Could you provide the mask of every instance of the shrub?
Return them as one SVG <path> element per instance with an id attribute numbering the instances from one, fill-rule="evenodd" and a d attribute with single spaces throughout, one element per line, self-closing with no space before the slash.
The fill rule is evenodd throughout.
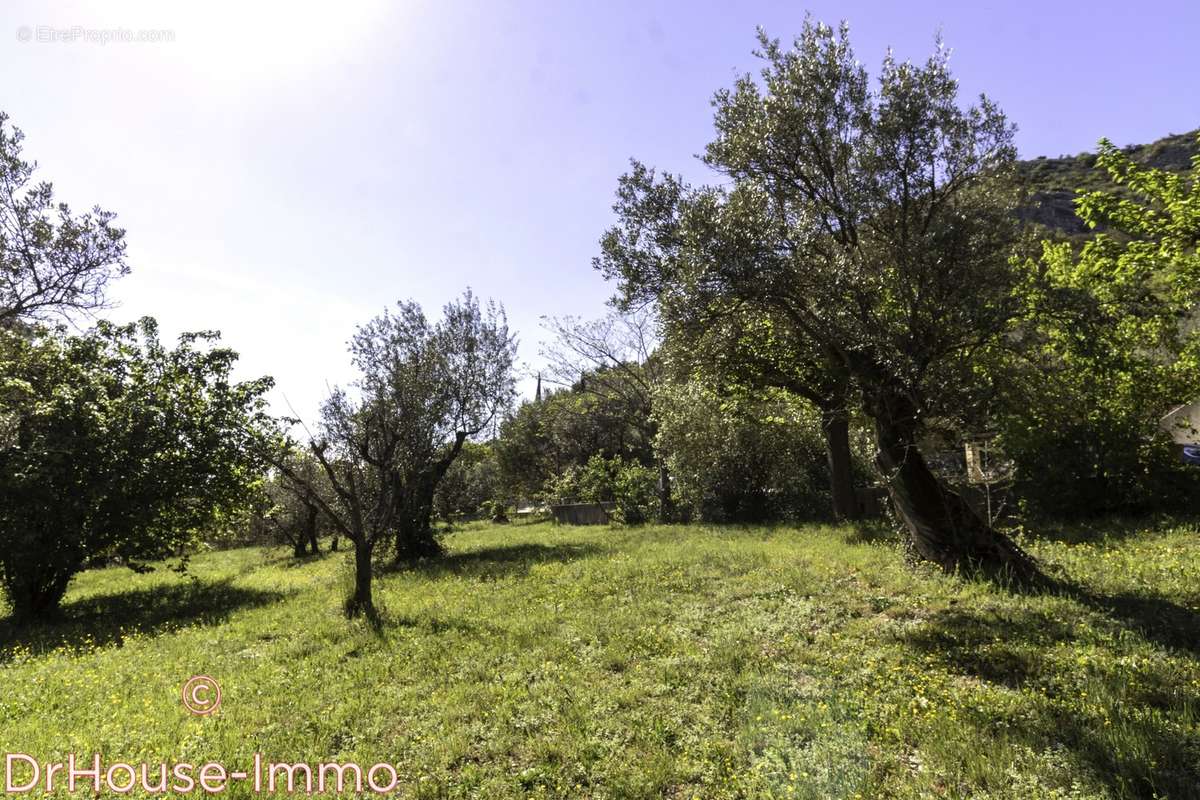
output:
<path id="1" fill-rule="evenodd" d="M 612 517 L 614 522 L 631 525 L 642 524 L 658 512 L 657 470 L 634 461 L 627 461 L 618 456 L 609 459 L 594 454 L 584 465 L 572 465 L 547 482 L 542 494 L 548 502 L 611 502 L 616 504 Z"/>
<path id="2" fill-rule="evenodd" d="M 266 428 L 262 397 L 271 384 L 268 379 L 237 384 L 229 380 L 236 354 L 226 349 L 196 346 L 215 337 L 207 334 L 185 335 L 176 349 L 167 351 L 158 341 L 156 324 L 149 319 L 124 328 L 103 323 L 83 337 L 33 331 L 28 335 L 0 332 L 0 418 L 7 433 L 0 441 L 0 583 L 18 619 L 53 614 L 74 575 L 95 559 L 113 560 L 137 568 L 142 561 L 176 555 L 244 505 L 261 466 L 249 442 Z"/>
<path id="3" fill-rule="evenodd" d="M 801 400 L 780 391 L 722 397 L 705 384 L 694 382 L 664 385 L 656 395 L 655 416 L 660 423 L 656 444 L 666 459 L 675 481 L 674 490 L 682 511 L 710 522 L 757 522 L 782 519 L 822 519 L 829 516 L 828 474 L 818 413 Z M 857 471 L 866 474 L 865 446 L 854 440 Z"/>

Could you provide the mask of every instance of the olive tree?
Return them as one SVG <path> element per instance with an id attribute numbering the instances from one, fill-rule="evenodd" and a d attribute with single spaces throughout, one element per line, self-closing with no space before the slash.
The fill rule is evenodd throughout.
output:
<path id="1" fill-rule="evenodd" d="M 385 398 L 375 388 L 359 383 L 350 393 L 336 388 L 322 406 L 318 432 L 308 443 L 309 450 L 319 465 L 331 491 L 327 494 L 318 490 L 316 479 L 300 469 L 290 453 L 290 442 L 272 448 L 273 466 L 322 510 L 337 532 L 345 536 L 354 546 L 354 587 L 344 606 L 349 617 L 375 614 L 372 583 L 376 547 L 394 533 L 399 506 L 397 497 L 396 460 L 403 435 Z"/>
<path id="2" fill-rule="evenodd" d="M 511 405 L 515 394 L 514 364 L 516 352 L 516 338 L 509 332 L 503 308 L 492 302 L 483 304 L 468 290 L 461 299 L 445 305 L 442 318 L 431 325 L 418 304 L 406 301 L 360 328 L 350 344 L 354 363 L 362 373 L 361 386 L 382 404 L 382 413 L 389 414 L 400 438 L 393 460 L 394 497 L 398 505 L 393 543 L 396 562 L 440 553 L 440 546 L 432 533 L 431 520 L 436 488 L 469 440 L 486 432 Z"/>
<path id="3" fill-rule="evenodd" d="M 323 505 L 332 499 L 329 483 L 319 463 L 312 454 L 300 449 L 290 448 L 278 457 L 289 465 L 287 471 L 276 469 L 264 485 L 265 503 L 261 520 L 278 538 L 292 546 L 294 555 L 298 557 L 320 553 L 319 534 L 324 514 Z"/>
<path id="4" fill-rule="evenodd" d="M 483 432 L 511 402 L 515 389 L 512 368 L 516 345 L 500 307 L 492 303 L 482 306 L 468 289 L 461 300 L 445 305 L 442 319 L 432 325 L 416 302 L 403 302 L 358 328 L 350 343 L 350 354 L 360 376 L 349 390 L 336 389 L 322 407 L 320 427 L 308 444 L 331 488 L 331 497 L 314 490 L 309 496 L 354 546 L 355 587 L 345 606 L 349 616 L 375 613 L 372 592 L 373 565 L 379 545 L 392 543 L 395 561 L 439 554 L 440 547 L 431 529 L 432 505 L 438 484 L 469 439 Z M 309 482 L 283 454 L 287 447 L 275 449 L 274 466 L 297 486 Z"/>
<path id="5" fill-rule="evenodd" d="M 652 172 L 631 176 L 635 226 L 655 230 L 660 221 L 678 215 L 680 247 L 665 260 L 639 250 L 599 262 L 608 274 L 621 280 L 627 297 L 649 290 L 671 307 L 679 304 L 742 303 L 788 325 L 807 353 L 822 353 L 848 377 L 874 430 L 876 464 L 918 554 L 949 571 L 1005 572 L 1019 579 L 1037 579 L 1038 567 L 1014 542 L 992 528 L 930 470 L 918 444 L 927 418 L 953 412 L 969 392 L 972 356 L 1002 335 L 1017 312 L 1010 255 L 1018 238 L 1012 125 L 987 97 L 963 109 L 944 49 L 919 66 L 886 56 L 875 88 L 850 47 L 848 32 L 808 21 L 790 50 L 760 32 L 761 77 L 745 76 L 714 97 L 716 135 L 703 161 L 727 179 L 727 185 L 675 191 L 682 208 L 663 203 Z"/>
<path id="6" fill-rule="evenodd" d="M 55 203 L 52 183 L 34 181 L 36 164 L 22 159 L 22 131 L 7 126 L 8 116 L 0 111 L 0 327 L 10 327 L 22 321 L 94 310 L 105 306 L 104 291 L 110 279 L 126 273 L 124 231 L 111 223 L 116 215 L 98 208 L 81 215 L 73 214 L 65 203 Z"/>

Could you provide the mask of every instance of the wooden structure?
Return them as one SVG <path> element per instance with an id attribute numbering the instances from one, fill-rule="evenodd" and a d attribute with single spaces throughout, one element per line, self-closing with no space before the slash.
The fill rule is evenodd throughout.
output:
<path id="1" fill-rule="evenodd" d="M 551 505 L 550 509 L 556 522 L 566 524 L 579 525 L 608 524 L 610 520 L 610 515 L 616 504 L 611 502 L 571 503 Z"/>

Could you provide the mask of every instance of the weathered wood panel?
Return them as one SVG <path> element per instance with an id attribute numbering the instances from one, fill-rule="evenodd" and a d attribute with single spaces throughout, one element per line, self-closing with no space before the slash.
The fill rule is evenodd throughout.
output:
<path id="1" fill-rule="evenodd" d="M 550 509 L 554 516 L 556 522 L 565 524 L 580 525 L 608 524 L 610 520 L 610 513 L 616 504 L 609 502 L 603 503 L 580 503 L 552 505 Z"/>

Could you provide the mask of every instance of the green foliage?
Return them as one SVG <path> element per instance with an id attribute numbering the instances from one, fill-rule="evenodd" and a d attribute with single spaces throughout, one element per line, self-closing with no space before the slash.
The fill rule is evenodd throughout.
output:
<path id="1" fill-rule="evenodd" d="M 236 384 L 229 378 L 237 354 L 225 348 L 207 347 L 216 333 L 185 334 L 174 351 L 160 345 L 155 322 L 148 318 L 124 328 L 101 322 L 91 333 L 75 336 L 62 333 L 0 334 L 0 415 L 6 435 L 0 442 L 0 584 L 18 614 L 29 617 L 53 612 L 72 578 L 89 560 L 115 558 L 130 566 L 176 553 L 194 541 L 199 531 L 245 502 L 261 467 L 251 446 L 264 429 L 263 396 L 272 383 L 267 378 Z"/>
<path id="2" fill-rule="evenodd" d="M 645 523 L 658 513 L 657 473 L 653 468 L 615 456 L 610 459 L 595 453 L 583 465 L 572 465 L 546 483 L 542 493 L 548 502 L 611 502 L 616 504 L 613 514 L 614 522 L 633 525 Z"/>
<path id="3" fill-rule="evenodd" d="M 465 441 L 462 450 L 437 486 L 434 498 L 434 508 L 440 519 L 449 520 L 456 515 L 471 515 L 483 510 L 488 511 L 486 505 L 497 496 L 499 489 L 498 468 L 493 445 Z"/>
<path id="4" fill-rule="evenodd" d="M 379 537 L 391 536 L 396 562 L 434 555 L 441 551 L 431 526 L 436 489 L 468 441 L 486 431 L 511 405 L 515 392 L 513 370 L 516 348 L 503 308 L 492 301 L 481 303 L 468 288 L 461 298 L 444 305 L 441 319 L 431 324 L 417 302 L 405 301 L 359 328 L 350 344 L 351 359 L 360 373 L 355 396 L 337 391 L 323 407 L 323 435 L 342 464 L 336 469 L 325 469 L 337 500 L 327 511 L 363 551 L 364 567 Z M 365 576 L 356 608 L 369 606 Z"/>
<path id="5" fill-rule="evenodd" d="M 111 569 L 88 571 L 71 588 L 59 624 L 21 631 L 0 625 L 0 751 L 59 761 L 65 751 L 104 754 L 105 761 L 178 760 L 193 752 L 234 769 L 248 769 L 256 752 L 276 761 L 392 763 L 401 775 L 400 798 L 529 798 L 700 798 L 707 800 L 960 797 L 984 800 L 1190 798 L 1200 784 L 1196 721 L 1200 712 L 1200 574 L 1195 527 L 1106 527 L 1028 544 L 1041 559 L 1069 571 L 1080 592 L 1024 595 L 903 565 L 897 542 L 869 542 L 820 526 L 727 529 L 679 525 L 631 529 L 479 525 L 449 535 L 447 559 L 378 578 L 382 628 L 340 620 L 343 565 L 337 557 L 296 563 L 284 548 L 225 551 L 196 556 L 187 579 L 162 570 L 142 576 Z M 225 701 L 214 718 L 189 717 L 180 706 L 179 685 L 200 668 L 221 682 Z"/>
<path id="6" fill-rule="evenodd" d="M 558 443 L 550 433 L 547 406 L 552 402 L 548 399 L 540 402 L 522 402 L 500 425 L 500 435 L 495 444 L 496 456 L 501 484 L 515 497 L 530 497 L 537 493 L 555 471 L 556 453 Z"/>
<path id="7" fill-rule="evenodd" d="M 22 159 L 23 132 L 7 126 L 8 116 L 0 111 L 0 233 L 0 329 L 56 316 L 69 317 L 75 312 L 96 310 L 105 306 L 104 292 L 111 279 L 127 274 L 125 232 L 113 224 L 116 215 L 96 207 L 89 213 L 73 214 L 67 204 L 55 199 L 52 183 L 34 180 L 37 164 Z"/>
<path id="8" fill-rule="evenodd" d="M 582 464 L 570 466 L 547 482 L 543 493 L 547 499 L 556 502 L 614 502 L 617 475 L 624 461 L 618 456 L 606 459 L 602 454 L 595 454 Z"/>
<path id="9" fill-rule="evenodd" d="M 531 497 L 539 493 L 547 482 L 571 466 L 582 466 L 594 455 L 610 458 L 620 458 L 646 464 L 652 463 L 654 457 L 651 440 L 647 439 L 645 430 L 649 423 L 649 407 L 639 412 L 639 418 L 631 420 L 628 403 L 591 392 L 584 384 L 545 394 L 541 402 L 524 402 L 501 426 L 499 439 L 495 444 L 501 484 L 512 496 Z M 586 383 L 593 375 L 589 373 L 582 377 Z"/>
<path id="10" fill-rule="evenodd" d="M 1200 180 L 1163 170 L 1143 168 L 1105 141 L 1096 162 L 1122 190 L 1085 193 L 1076 201 L 1079 214 L 1089 225 L 1105 227 L 1080 247 L 1064 242 L 1045 242 L 1041 259 L 1027 263 L 1027 280 L 1021 291 L 1030 313 L 1013 334 L 1022 342 L 1022 360 L 997 378 L 1014 387 L 1002 414 L 1003 446 L 1019 465 L 1019 491 L 1034 512 L 1064 514 L 1195 508 L 1200 496 L 1200 471 L 1181 465 L 1169 442 L 1157 429 L 1158 420 L 1173 407 L 1200 398 L 1200 254 Z"/>
<path id="11" fill-rule="evenodd" d="M 639 525 L 648 522 L 657 517 L 659 512 L 659 500 L 657 487 L 658 475 L 656 469 L 634 462 L 626 462 L 621 465 L 615 476 L 613 491 L 616 507 L 611 519 L 618 524 Z"/>
<path id="12" fill-rule="evenodd" d="M 287 472 L 276 469 L 262 482 L 249 523 L 251 536 L 260 540 L 265 535 L 292 546 L 296 556 L 304 556 L 309 549 L 313 555 L 319 552 L 319 537 L 333 526 L 323 508 L 336 502 L 333 490 L 319 462 L 312 454 L 300 449 L 291 449 L 277 457 L 286 463 Z"/>
<path id="13" fill-rule="evenodd" d="M 750 522 L 784 519 L 819 519 L 828 517 L 828 474 L 818 413 L 810 405 L 780 390 L 723 396 L 696 380 L 685 384 L 667 384 L 655 396 L 655 415 L 659 423 L 657 445 L 667 456 L 679 502 L 702 520 Z"/>
<path id="14" fill-rule="evenodd" d="M 836 412 L 853 396 L 875 432 L 876 462 L 917 554 L 949 571 L 1003 573 L 1034 581 L 1038 568 L 930 471 L 921 450 L 924 424 L 931 417 L 963 415 L 979 403 L 979 385 L 970 379 L 982 349 L 1002 339 L 1018 309 L 1009 257 L 1020 239 L 1013 125 L 986 95 L 965 108 L 942 43 L 924 63 L 898 62 L 889 52 L 874 83 L 854 53 L 845 23 L 836 30 L 808 19 L 789 48 L 759 30 L 761 73 L 742 77 L 713 97 L 715 135 L 703 159 L 724 181 L 697 189 L 637 164 L 618 183 L 617 224 L 606 233 L 596 267 L 618 283 L 618 302 L 628 305 L 657 302 L 669 328 L 695 329 L 725 315 L 750 314 L 746 329 L 730 331 L 736 342 L 763 331 L 762 347 L 740 345 L 739 371 L 790 378 L 788 388 Z M 780 369 L 780 354 L 797 356 L 795 368 Z M 852 387 L 853 394 L 826 393 L 825 387 Z"/>
<path id="15" fill-rule="evenodd" d="M 509 521 L 508 516 L 508 505 L 505 501 L 498 499 L 487 500 L 482 503 L 482 508 L 493 523 L 506 523 Z"/>

